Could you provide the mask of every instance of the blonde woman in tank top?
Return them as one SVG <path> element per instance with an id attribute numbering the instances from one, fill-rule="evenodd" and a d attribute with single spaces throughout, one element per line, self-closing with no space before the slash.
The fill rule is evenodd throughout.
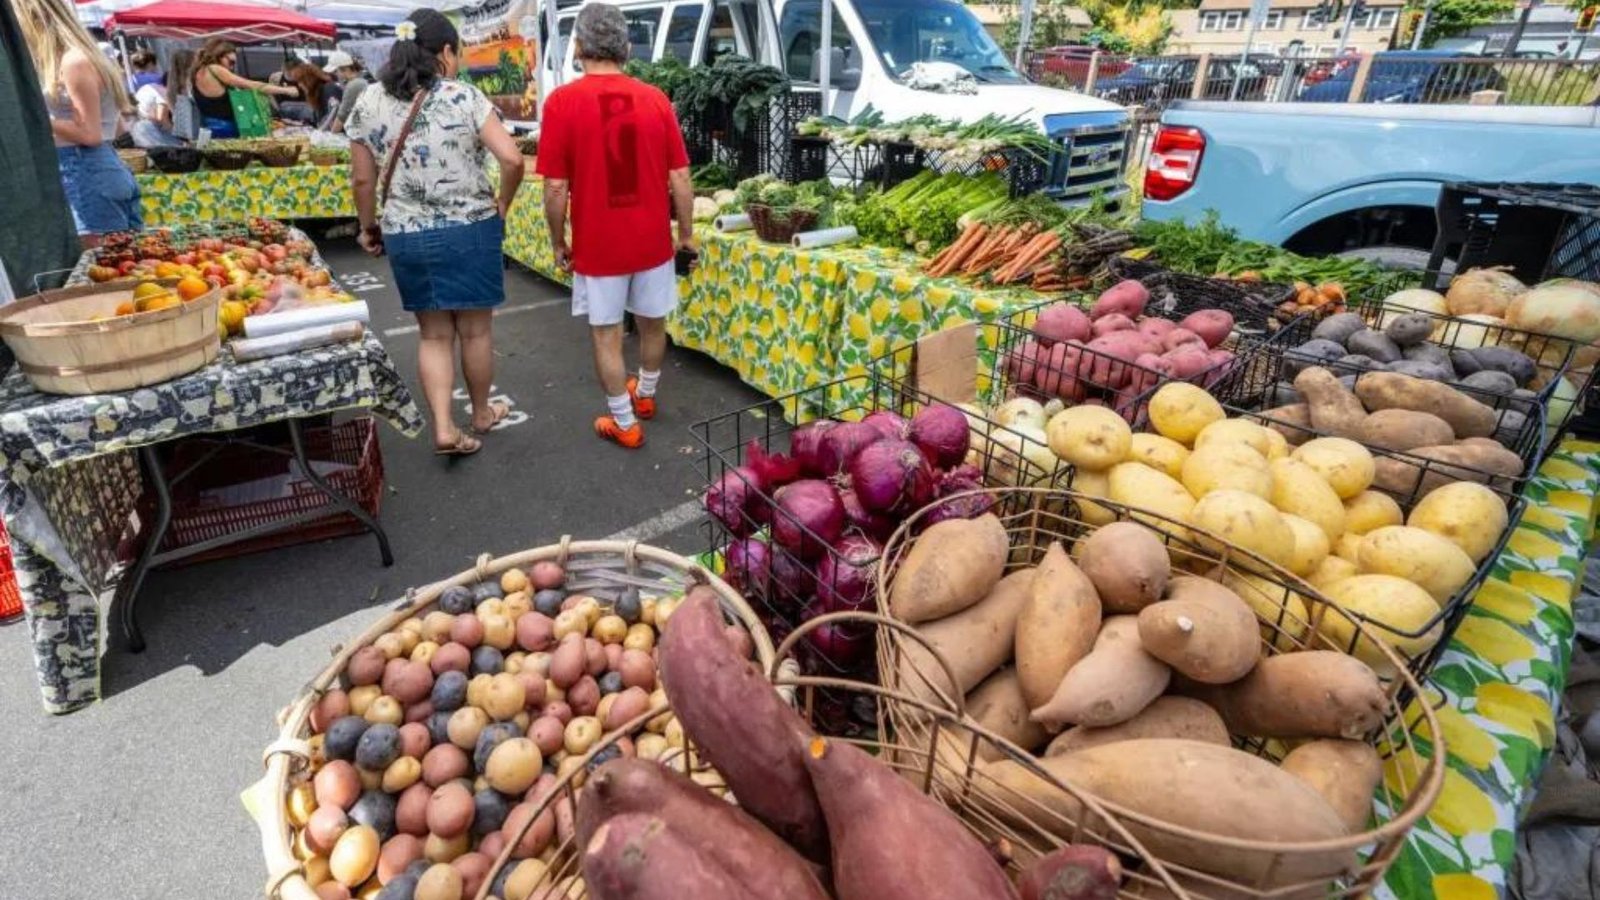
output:
<path id="1" fill-rule="evenodd" d="M 137 183 L 110 145 L 117 133 L 120 114 L 132 109 L 122 78 L 63 0 L 12 0 L 43 91 L 50 118 L 63 184 L 80 238 L 87 247 L 97 243 L 100 234 L 142 228 Z"/>

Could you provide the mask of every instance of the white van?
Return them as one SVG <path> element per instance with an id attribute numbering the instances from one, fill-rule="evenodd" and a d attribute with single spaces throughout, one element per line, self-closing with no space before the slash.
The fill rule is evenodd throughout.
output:
<path id="1" fill-rule="evenodd" d="M 1045 192 L 1066 202 L 1085 201 L 1096 192 L 1111 200 L 1126 191 L 1121 176 L 1130 118 L 1123 107 L 1082 94 L 1033 84 L 1018 73 L 968 8 L 956 0 L 834 0 L 827 112 L 847 120 L 870 105 L 891 122 L 927 113 L 968 122 L 990 114 L 1031 117 L 1058 145 Z M 822 0 L 732 0 L 613 0 L 627 18 L 635 58 L 654 62 L 671 55 L 690 65 L 708 64 L 731 51 L 781 68 L 798 84 L 820 83 Z M 904 78 L 913 63 L 949 63 L 969 71 L 978 82 L 978 94 L 950 94 L 910 88 Z M 565 82 L 581 76 L 572 54 L 570 30 L 583 1 L 557 2 L 559 45 L 546 42 L 545 81 L 551 84 L 558 52 Z"/>

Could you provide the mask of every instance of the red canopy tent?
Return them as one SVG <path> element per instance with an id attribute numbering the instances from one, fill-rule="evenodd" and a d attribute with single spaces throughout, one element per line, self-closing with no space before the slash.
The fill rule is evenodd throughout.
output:
<path id="1" fill-rule="evenodd" d="M 147 5 L 115 13 L 106 20 L 105 27 L 108 32 L 121 35 L 189 39 L 219 37 L 236 43 L 332 41 L 336 33 L 335 24 L 276 7 L 204 2 L 197 0 L 158 0 Z"/>

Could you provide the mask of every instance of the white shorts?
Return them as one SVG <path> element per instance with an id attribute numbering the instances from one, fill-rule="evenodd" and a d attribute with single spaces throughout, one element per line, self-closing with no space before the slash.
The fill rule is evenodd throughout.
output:
<path id="1" fill-rule="evenodd" d="M 586 276 L 576 272 L 573 276 L 572 311 L 574 316 L 587 316 L 591 326 L 615 325 L 623 322 L 625 310 L 643 318 L 664 318 L 675 309 L 678 299 L 674 259 L 654 268 L 626 275 L 608 276 Z"/>

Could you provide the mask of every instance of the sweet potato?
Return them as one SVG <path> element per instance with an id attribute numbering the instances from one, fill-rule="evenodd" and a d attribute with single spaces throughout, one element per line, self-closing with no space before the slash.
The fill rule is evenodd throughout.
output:
<path id="1" fill-rule="evenodd" d="M 803 857 L 740 808 L 717 797 L 681 773 L 652 761 L 623 757 L 606 763 L 593 773 L 580 793 L 577 808 L 577 838 L 580 846 L 588 846 L 601 824 L 617 815 L 636 813 L 656 816 L 693 851 L 744 883 L 748 897 L 826 899 L 828 895 Z"/>
<path id="2" fill-rule="evenodd" d="M 1026 750 L 1035 751 L 1044 745 L 1049 735 L 1043 726 L 1032 721 L 1015 669 L 1008 667 L 997 672 L 986 679 L 966 697 L 966 710 L 969 717 L 991 732 Z M 979 758 L 988 761 L 1002 757 L 1003 753 L 990 742 L 982 742 L 979 747 Z"/>
<path id="3" fill-rule="evenodd" d="M 1336 651 L 1313 650 L 1275 655 L 1262 660 L 1241 680 L 1229 685 L 1203 685 L 1185 680 L 1177 684 L 1178 691 L 1208 703 L 1220 713 L 1230 732 L 1251 737 L 1292 739 L 1324 737 L 1359 739 L 1383 723 L 1387 698 L 1374 671 L 1360 660 Z"/>
<path id="4" fill-rule="evenodd" d="M 682 836 L 675 833 L 659 818 L 644 813 L 627 813 L 610 818 L 599 826 L 589 842 L 583 845 L 582 871 L 589 894 L 599 900 L 670 900 L 691 896 L 730 897 L 745 895 L 747 887 L 737 878 L 699 853 Z"/>
<path id="5" fill-rule="evenodd" d="M 1219 714 L 1204 702 L 1191 698 L 1168 695 L 1160 697 L 1128 721 L 1112 726 L 1099 728 L 1076 726 L 1063 732 L 1050 742 L 1044 755 L 1055 756 L 1116 742 L 1143 738 L 1176 738 L 1199 741 L 1225 746 L 1230 745 L 1230 736 Z"/>
<path id="6" fill-rule="evenodd" d="M 1106 618 L 1090 653 L 1069 670 L 1048 702 L 1032 711 L 1030 718 L 1055 731 L 1070 724 L 1104 727 L 1125 722 L 1144 709 L 1166 689 L 1172 671 L 1143 648 L 1140 639 L 1140 617 L 1126 615 Z"/>
<path id="7" fill-rule="evenodd" d="M 1272 420 L 1262 424 L 1279 434 L 1291 445 L 1299 445 L 1315 436 L 1310 430 L 1312 426 L 1308 404 L 1296 403 L 1265 410 L 1260 415 Z"/>
<path id="8" fill-rule="evenodd" d="M 1434 463 L 1425 470 L 1418 464 L 1398 457 L 1380 456 L 1375 459 L 1374 487 L 1403 497 L 1424 496 L 1439 487 L 1459 481 L 1486 483 L 1498 489 L 1507 490 L 1513 487 L 1513 479 L 1523 472 L 1523 462 L 1517 454 L 1487 439 L 1470 443 L 1463 441 L 1455 444 L 1413 448 L 1407 454 Z"/>
<path id="9" fill-rule="evenodd" d="M 1025 604 L 1018 618 L 1015 647 L 1016 667 L 1024 696 L 1030 709 L 1038 708 L 1050 699 L 1069 669 L 1088 654 L 1099 632 L 1102 614 L 1100 601 L 1093 585 L 1059 544 L 1051 545 L 1038 567 Z"/>
<path id="10" fill-rule="evenodd" d="M 1354 834 L 1364 831 L 1372 814 L 1374 796 L 1383 773 L 1383 764 L 1376 750 L 1366 743 L 1350 740 L 1323 739 L 1310 741 L 1289 752 L 1281 762 L 1280 768 L 1304 780 L 1325 799 L 1340 817 L 1349 833 Z"/>
<path id="11" fill-rule="evenodd" d="M 1142 645 L 1150 654 L 1192 679 L 1211 684 L 1225 684 L 1243 678 L 1257 663 L 1261 649 L 1258 623 L 1251 607 L 1235 593 L 1217 582 L 1192 576 L 1180 576 L 1173 579 L 1165 600 L 1145 608 L 1138 616 L 1138 631 Z"/>
<path id="12" fill-rule="evenodd" d="M 1119 313 L 1135 320 L 1139 318 L 1149 300 L 1149 292 L 1142 283 L 1131 279 L 1126 279 L 1115 284 L 1101 293 L 1091 308 L 1089 314 L 1090 319 L 1097 319 L 1110 314 Z"/>
<path id="13" fill-rule="evenodd" d="M 942 654 L 953 670 L 957 684 L 949 685 L 943 668 L 920 642 L 908 638 L 901 641 L 900 682 L 905 691 L 936 704 L 940 693 L 949 698 L 969 692 L 998 668 L 1010 660 L 1014 651 L 1017 619 L 1028 598 L 1035 571 L 1030 568 L 1017 571 L 1001 579 L 983 600 L 963 611 L 919 626 L 920 636 Z"/>
<path id="14" fill-rule="evenodd" d="M 696 586 L 674 612 L 657 648 L 660 681 L 685 733 L 721 773 L 743 808 L 807 857 L 819 862 L 827 859 L 826 826 L 804 762 L 804 740 L 811 732 L 802 719 L 782 701 L 767 678 L 749 661 L 739 656 L 723 634 L 724 622 L 714 592 Z"/>
<path id="15" fill-rule="evenodd" d="M 1357 439 L 1366 413 L 1360 399 L 1343 385 L 1328 369 L 1313 365 L 1301 371 L 1294 379 L 1295 389 L 1305 398 L 1312 426 L 1319 431 L 1335 436 Z"/>
<path id="16" fill-rule="evenodd" d="M 1497 417 L 1495 410 L 1446 384 L 1391 372 L 1378 372 L 1364 376 L 1356 383 L 1355 390 L 1357 396 L 1369 411 L 1398 408 L 1430 413 L 1447 422 L 1457 438 L 1490 436 L 1496 431 Z"/>
<path id="17" fill-rule="evenodd" d="M 1209 348 L 1216 348 L 1226 341 L 1232 332 L 1234 320 L 1230 313 L 1216 308 L 1192 313 L 1179 322 L 1179 327 L 1186 329 L 1200 336 Z"/>
<path id="18" fill-rule="evenodd" d="M 949 810 L 863 751 L 847 743 L 817 737 L 810 741 L 803 756 L 826 818 L 832 854 L 833 887 L 839 900 L 903 900 L 938 897 L 950 900 L 995 900 L 1018 897 L 1010 882 L 984 845 L 974 838 Z M 692 892 L 680 896 L 735 896 Z"/>
<path id="19" fill-rule="evenodd" d="M 1002 575 L 1009 548 L 1009 540 L 1004 527 L 996 516 L 987 514 L 976 519 L 952 519 L 934 524 L 920 535 L 896 571 L 889 592 L 889 610 L 897 619 L 914 624 L 948 616 L 974 605 L 988 595 Z"/>
<path id="20" fill-rule="evenodd" d="M 1074 549 L 1081 571 L 1093 583 L 1106 613 L 1135 613 L 1160 599 L 1166 589 L 1170 571 L 1170 560 L 1166 547 L 1156 532 L 1135 522 L 1121 521 L 1102 526 L 1085 539 Z"/>
<path id="21" fill-rule="evenodd" d="M 1357 439 L 1370 446 L 1403 452 L 1418 447 L 1452 443 L 1455 437 L 1453 429 L 1446 421 L 1428 412 L 1394 408 L 1381 410 L 1368 415 L 1361 425 Z"/>
<path id="22" fill-rule="evenodd" d="M 1100 846 L 1068 844 L 1036 859 L 1024 869 L 1017 881 L 1022 900 L 1116 900 L 1122 877 L 1122 866 L 1117 856 Z"/>
<path id="23" fill-rule="evenodd" d="M 1155 820 L 1209 834 L 1265 843 L 1326 841 L 1346 836 L 1340 817 L 1309 785 L 1265 760 L 1227 746 L 1177 739 L 1134 739 L 1044 758 L 1038 764 L 1061 782 Z M 1354 850 L 1286 855 L 1192 839 L 1123 819 L 1132 834 L 1160 859 L 1265 887 L 1342 874 L 1357 864 Z M 1085 822 L 1084 809 L 1065 791 L 1010 759 L 986 765 L 983 772 L 1004 788 L 995 793 L 1016 803 L 1010 791 L 1022 794 L 1073 823 Z M 1050 817 L 1036 815 L 1032 818 L 1069 833 L 1074 826 Z M 1015 814 L 996 807 L 995 813 L 1013 821 Z"/>

